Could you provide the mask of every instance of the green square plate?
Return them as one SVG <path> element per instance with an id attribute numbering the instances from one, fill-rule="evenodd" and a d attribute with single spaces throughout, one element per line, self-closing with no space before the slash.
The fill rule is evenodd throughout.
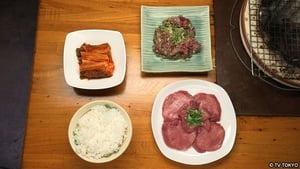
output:
<path id="1" fill-rule="evenodd" d="M 156 6 L 141 6 L 141 66 L 142 72 L 160 73 L 161 72 L 206 72 L 212 70 L 211 42 L 210 26 L 209 13 L 209 6 L 174 6 L 170 7 Z M 189 18 L 192 24 L 196 30 L 196 39 L 201 43 L 201 49 L 200 53 L 194 54 L 190 59 L 186 60 L 181 59 L 179 60 L 175 60 L 163 59 L 156 56 L 152 50 L 153 42 L 153 38 L 154 32 L 157 27 L 163 23 L 161 22 L 171 16 L 178 16 L 180 15 Z"/>

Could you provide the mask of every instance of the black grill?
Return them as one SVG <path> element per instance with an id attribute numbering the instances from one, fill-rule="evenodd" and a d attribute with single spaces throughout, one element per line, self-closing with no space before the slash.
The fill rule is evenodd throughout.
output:
<path id="1" fill-rule="evenodd" d="M 264 41 L 268 46 L 272 50 L 280 54 L 288 63 L 300 67 L 300 0 L 261 0 L 261 3 L 259 7 L 259 13 L 258 17 L 259 23 L 258 31 L 262 33 Z"/>
<path id="2" fill-rule="evenodd" d="M 300 80 L 300 0 L 249 0 L 248 8 L 249 30 L 250 53 L 256 61 L 256 64 L 266 73 L 270 76 L 275 76 L 283 79 L 292 80 Z"/>

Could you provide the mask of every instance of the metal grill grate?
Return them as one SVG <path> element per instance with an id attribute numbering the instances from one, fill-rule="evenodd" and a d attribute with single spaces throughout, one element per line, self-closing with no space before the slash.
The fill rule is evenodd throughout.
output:
<path id="1" fill-rule="evenodd" d="M 298 0 L 249 0 L 248 11 L 249 9 L 249 39 L 251 46 L 251 58 L 255 59 L 255 64 L 266 73 L 270 76 L 277 76 L 284 79 L 300 80 L 300 20 L 300 1 Z M 252 72 L 261 72 L 253 69 L 256 67 L 252 66 Z M 272 23 L 272 20 L 278 22 L 278 25 Z M 260 73 L 259 76 L 263 76 Z"/>

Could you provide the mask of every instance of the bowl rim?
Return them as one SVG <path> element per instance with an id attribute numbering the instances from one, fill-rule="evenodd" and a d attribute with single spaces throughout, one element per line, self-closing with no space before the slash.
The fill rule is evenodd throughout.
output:
<path id="1" fill-rule="evenodd" d="M 103 163 L 112 161 L 122 155 L 128 147 L 131 141 L 133 132 L 132 123 L 131 119 L 128 113 L 123 107 L 116 103 L 112 101 L 106 100 L 96 100 L 87 103 L 81 106 L 73 115 L 69 123 L 68 132 L 68 139 L 71 147 L 75 154 L 85 161 L 93 163 Z M 108 104 L 118 108 L 125 119 L 128 123 L 127 136 L 125 140 L 117 153 L 115 153 L 108 157 L 104 157 L 98 160 L 90 159 L 76 152 L 75 146 L 72 137 L 73 139 L 72 133 L 78 119 L 87 112 L 90 108 L 95 106 L 98 105 L 102 105 L 104 104 Z"/>

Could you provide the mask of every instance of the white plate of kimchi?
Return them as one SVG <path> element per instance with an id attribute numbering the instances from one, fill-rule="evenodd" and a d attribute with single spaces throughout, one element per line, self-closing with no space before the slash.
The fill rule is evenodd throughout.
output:
<path id="1" fill-rule="evenodd" d="M 64 50 L 63 66 L 64 70 L 64 76 L 67 84 L 75 88 L 86 89 L 105 89 L 113 87 L 120 85 L 123 81 L 125 76 L 126 68 L 126 52 L 124 40 L 122 35 L 119 31 L 105 30 L 92 29 L 88 30 L 80 30 L 68 33 L 66 36 Z M 82 46 L 83 44 L 87 44 L 96 46 L 103 44 L 109 44 L 111 56 L 114 66 L 113 72 L 111 76 L 107 77 L 95 78 L 82 78 L 82 68 L 80 68 L 79 60 L 77 54 L 76 50 Z M 105 70 L 107 68 L 99 67 L 97 69 Z M 95 67 L 93 64 L 86 67 Z"/>

